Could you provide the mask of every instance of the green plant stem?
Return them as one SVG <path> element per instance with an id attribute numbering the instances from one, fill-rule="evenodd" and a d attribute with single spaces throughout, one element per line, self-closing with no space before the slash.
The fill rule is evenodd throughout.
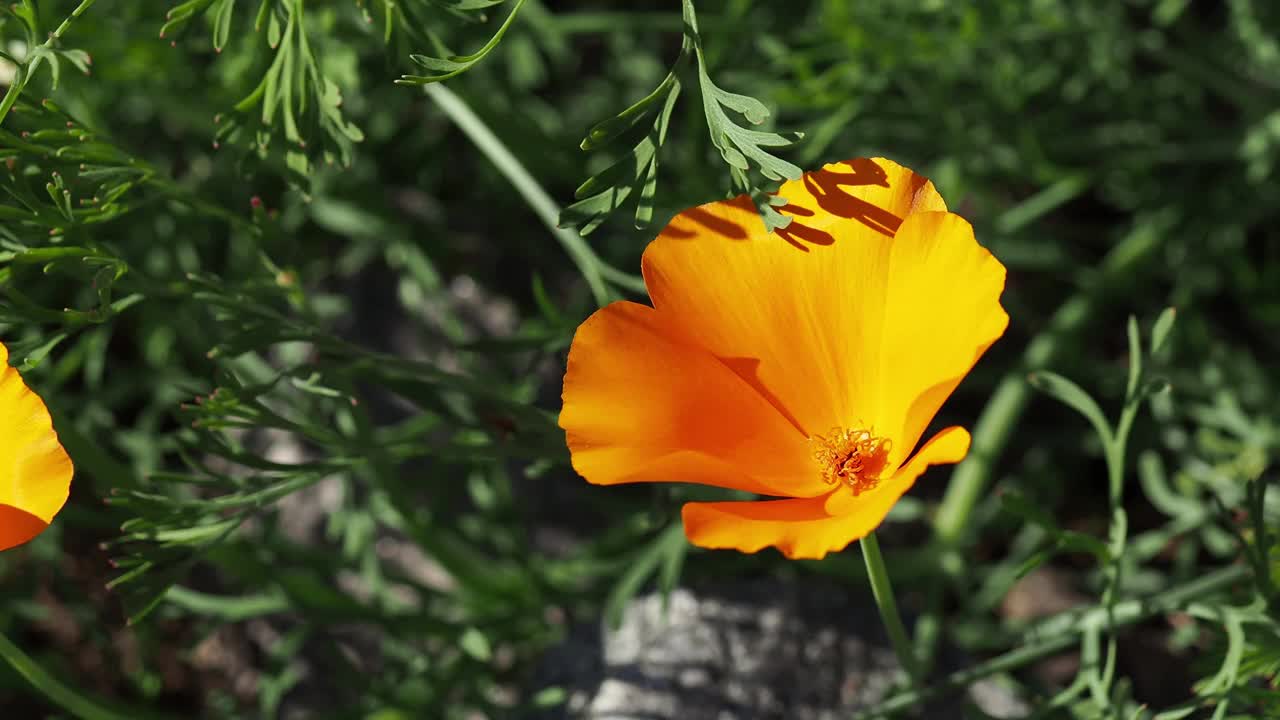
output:
<path id="1" fill-rule="evenodd" d="M 1072 297 L 1055 312 L 1047 326 L 1027 346 L 1020 367 L 1014 369 L 1001 381 L 973 429 L 971 451 L 953 474 L 935 521 L 935 538 L 947 547 L 961 544 L 969 533 L 969 520 L 978 501 L 985 492 L 992 468 L 1010 439 L 1012 432 L 1028 403 L 1032 390 L 1025 378 L 1027 371 L 1044 367 L 1054 359 L 1062 347 L 1087 324 L 1098 309 L 1103 291 L 1127 276 L 1159 246 L 1160 230 L 1147 223 L 1124 238 L 1103 258 L 1099 282 Z"/>
<path id="2" fill-rule="evenodd" d="M 860 714 L 857 718 L 880 718 L 916 707 L 920 704 L 967 686 L 986 677 L 1016 669 L 1071 646 L 1088 629 L 1103 624 L 1120 627 L 1137 623 L 1154 616 L 1183 608 L 1194 600 L 1213 594 L 1249 577 L 1249 569 L 1241 565 L 1233 565 L 1210 573 L 1198 579 L 1147 598 L 1125 601 L 1109 607 L 1097 606 L 1084 610 L 1070 610 L 1038 623 L 1023 634 L 1024 641 L 1019 647 L 986 661 L 949 674 L 938 685 L 909 689 Z"/>
<path id="3" fill-rule="evenodd" d="M 1125 447 L 1127 436 L 1127 422 L 1122 420 L 1122 429 L 1112 441 L 1112 445 L 1107 452 L 1110 521 L 1108 540 L 1108 550 L 1111 557 L 1105 569 L 1105 587 L 1102 598 L 1103 606 L 1109 609 L 1114 608 L 1119 597 L 1122 580 L 1124 556 L 1128 538 L 1128 518 L 1123 503 L 1123 480 Z M 1110 688 L 1113 679 L 1118 648 L 1118 642 L 1114 626 L 1114 617 L 1109 617 L 1107 655 L 1100 683 L 1090 688 Z M 1095 699 L 1104 705 L 1109 698 L 1098 696 L 1098 691 L 1094 690 Z M 1130 413 L 1127 407 L 1125 413 Z"/>
<path id="4" fill-rule="evenodd" d="M 1069 299 L 1053 315 L 1046 328 L 1036 335 L 1026 348 L 1021 363 L 1001 380 L 974 426 L 970 450 L 965 460 L 956 467 L 934 521 L 934 543 L 940 569 L 951 579 L 959 578 L 965 567 L 960 550 L 972 536 L 970 519 L 979 499 L 986 493 L 992 470 L 1010 439 L 1014 428 L 1029 403 L 1032 390 L 1026 380 L 1026 371 L 1047 366 L 1073 337 L 1085 327 L 1101 305 L 1102 291 L 1126 277 L 1158 247 L 1163 224 L 1149 221 L 1127 235 L 1102 260 L 1099 281 Z M 931 590 L 927 609 L 917 624 L 916 646 L 925 673 L 929 669 L 941 629 L 941 613 L 944 583 L 935 583 Z"/>
<path id="5" fill-rule="evenodd" d="M 1144 396 L 1140 386 L 1145 379 L 1143 371 L 1143 350 L 1135 319 L 1131 317 L 1129 325 L 1130 365 L 1124 406 L 1114 432 L 1104 423 L 1099 431 L 1105 446 L 1105 457 L 1108 473 L 1108 502 L 1111 519 L 1109 530 L 1108 551 L 1110 559 L 1105 570 L 1105 587 L 1102 599 L 1104 607 L 1112 609 L 1119 598 L 1128 538 L 1128 519 L 1124 504 L 1124 472 L 1128 437 Z M 1110 698 L 1106 695 L 1113 682 L 1118 648 L 1118 641 L 1113 626 L 1114 618 L 1109 615 L 1107 654 L 1104 668 L 1099 676 L 1096 667 L 1082 668 L 1081 676 L 1086 678 L 1095 701 L 1105 706 Z"/>
<path id="6" fill-rule="evenodd" d="M 902 666 L 915 685 L 922 680 L 921 669 L 915 655 L 915 651 L 902 622 L 890 581 L 875 533 L 873 532 L 866 535 L 860 542 L 874 598 L 887 632 Z"/>
<path id="7" fill-rule="evenodd" d="M 33 60 L 24 66 L 19 66 L 12 82 L 0 102 L 0 125 L 2 125 L 7 116 L 33 75 L 40 61 L 40 55 L 36 54 Z M 62 36 L 70 27 L 73 21 L 89 9 L 96 0 L 83 0 L 59 25 L 36 50 L 49 50 Z M 32 51 L 27 54 L 29 58 L 36 51 Z M 35 12 L 32 6 L 33 18 Z"/>
<path id="8" fill-rule="evenodd" d="M 644 285 L 641 279 L 610 268 L 598 257 L 577 231 L 558 227 L 560 208 L 523 165 L 464 101 L 446 87 L 438 83 L 423 86 L 424 91 L 467 136 L 506 178 L 565 249 L 586 281 L 597 304 L 601 307 L 614 299 L 605 279 L 606 270 L 615 284 L 633 291 L 644 292 Z"/>
<path id="9" fill-rule="evenodd" d="M 127 713 L 107 708 L 99 701 L 90 699 L 55 678 L 0 632 L 0 658 L 48 700 L 72 715 L 83 720 L 130 720 L 157 719 L 163 716 L 132 709 Z"/>
<path id="10" fill-rule="evenodd" d="M 1271 546 L 1280 537 L 1267 526 L 1265 511 L 1268 480 L 1262 477 L 1257 477 L 1247 483 L 1246 490 L 1249 516 L 1254 529 L 1255 543 L 1245 545 L 1244 554 L 1255 569 L 1255 579 L 1262 595 L 1276 614 L 1280 616 L 1280 596 L 1277 592 L 1270 568 Z"/>

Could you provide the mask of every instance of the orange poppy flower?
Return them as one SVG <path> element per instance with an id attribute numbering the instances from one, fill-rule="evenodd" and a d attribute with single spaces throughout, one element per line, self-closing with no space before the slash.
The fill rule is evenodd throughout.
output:
<path id="1" fill-rule="evenodd" d="M 748 197 L 702 205 L 679 214 L 645 250 L 641 270 L 654 307 L 618 301 L 594 313 L 577 331 L 569 353 L 560 419 L 576 471 L 595 484 L 661 481 L 700 483 L 781 498 L 772 500 L 688 503 L 682 512 L 686 536 L 695 545 L 752 552 L 774 545 L 790 558 L 820 558 L 870 533 L 929 465 L 960 462 L 968 450 L 969 434 L 961 427 L 945 428 L 911 454 L 936 412 L 982 354 L 1004 332 L 1009 318 L 999 303 L 1006 269 L 975 240 L 970 224 L 947 209 L 931 182 L 900 165 L 878 157 L 828 165 L 780 188 L 791 226 L 767 235 Z"/>
<path id="2" fill-rule="evenodd" d="M 8 349 L 0 343 L 0 428 L 4 429 L 0 437 L 0 551 L 28 542 L 44 530 L 67 501 L 73 471 L 72 462 L 58 440 L 48 411 L 42 400 L 28 388 L 17 371 L 8 366 Z"/>

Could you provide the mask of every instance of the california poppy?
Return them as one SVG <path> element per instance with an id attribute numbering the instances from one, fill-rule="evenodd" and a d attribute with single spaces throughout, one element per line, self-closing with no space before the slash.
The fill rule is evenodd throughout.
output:
<path id="1" fill-rule="evenodd" d="M 58 440 L 48 411 L 42 400 L 28 388 L 17 371 L 8 365 L 8 349 L 0 343 L 0 477 L 0 550 L 5 550 L 27 542 L 45 530 L 66 502 L 73 472 L 72 462 Z"/>
<path id="2" fill-rule="evenodd" d="M 766 234 L 749 197 L 711 203 L 679 213 L 644 252 L 641 269 L 653 306 L 618 301 L 596 312 L 578 328 L 569 353 L 560 420 L 576 471 L 595 484 L 661 481 L 701 483 L 783 499 L 687 503 L 682 513 L 686 535 L 697 546 L 754 552 L 772 545 L 791 558 L 820 558 L 871 532 L 929 465 L 960 462 L 969 448 L 969 434 L 961 427 L 944 428 L 911 454 L 934 415 L 985 350 L 1004 333 L 1009 318 L 999 303 L 1006 269 L 975 240 L 970 224 L 947 209 L 930 180 L 888 160 L 864 158 L 827 166 L 781 186 L 790 227 Z"/>

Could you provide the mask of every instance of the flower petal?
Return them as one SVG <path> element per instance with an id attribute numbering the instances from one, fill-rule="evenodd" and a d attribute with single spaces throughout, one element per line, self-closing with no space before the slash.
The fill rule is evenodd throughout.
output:
<path id="1" fill-rule="evenodd" d="M 732 360 L 738 373 L 773 401 L 807 436 L 863 420 L 869 423 L 874 409 L 868 399 L 878 397 L 884 293 L 893 235 L 912 212 L 946 209 L 930 181 L 886 159 L 860 159 L 828 166 L 783 185 L 779 194 L 790 202 L 781 210 L 794 218 L 790 227 L 767 235 L 748 197 L 713 203 L 681 212 L 646 250 L 641 264 L 648 289 L 659 313 L 718 357 Z"/>
<path id="2" fill-rule="evenodd" d="M 911 214 L 895 235 L 888 267 L 883 338 L 879 343 L 879 387 L 881 394 L 875 421 L 877 429 L 895 441 L 888 465 L 896 468 L 910 453 L 937 411 L 987 348 L 1004 333 L 1009 317 L 998 302 L 1005 283 L 1005 267 L 975 240 L 971 225 L 956 214 L 938 212 Z"/>
<path id="3" fill-rule="evenodd" d="M 36 516 L 21 509 L 8 505 L 0 504 L 0 551 L 7 550 L 26 543 L 33 539 L 48 527 L 48 523 Z"/>
<path id="4" fill-rule="evenodd" d="M 46 407 L 41 399 L 27 387 L 17 371 L 8 366 L 8 350 L 0 343 L 0 426 L 5 430 L 0 436 L 0 550 L 31 540 L 62 508 L 68 496 L 73 470 L 71 460 L 59 443 Z"/>
<path id="5" fill-rule="evenodd" d="M 682 513 L 686 536 L 692 544 L 707 548 L 728 548 L 751 553 L 771 545 L 791 559 L 820 559 L 830 552 L 838 551 L 877 528 L 893 506 L 929 465 L 958 462 L 967 452 L 970 437 L 963 428 L 951 427 L 940 432 L 891 478 L 872 491 L 855 496 L 841 487 L 822 497 L 769 501 L 701 503 L 687 503 Z"/>
<path id="6" fill-rule="evenodd" d="M 816 475 L 807 441 L 770 403 L 718 358 L 667 328 L 657 310 L 635 303 L 617 302 L 595 313 L 577 331 L 569 354 L 560 424 L 565 430 L 574 468 L 590 482 L 601 484 L 652 481 L 691 482 L 792 497 L 821 494 L 828 489 Z"/>

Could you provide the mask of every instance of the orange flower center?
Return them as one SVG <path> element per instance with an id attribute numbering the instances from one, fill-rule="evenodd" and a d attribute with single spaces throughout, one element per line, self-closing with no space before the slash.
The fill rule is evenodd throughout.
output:
<path id="1" fill-rule="evenodd" d="M 850 488 L 855 496 L 874 488 L 879 482 L 887 464 L 891 440 L 876 436 L 868 429 L 851 429 L 834 428 L 827 436 L 815 435 L 810 439 L 814 447 L 814 458 L 820 466 L 823 478 L 830 485 L 842 483 Z"/>

